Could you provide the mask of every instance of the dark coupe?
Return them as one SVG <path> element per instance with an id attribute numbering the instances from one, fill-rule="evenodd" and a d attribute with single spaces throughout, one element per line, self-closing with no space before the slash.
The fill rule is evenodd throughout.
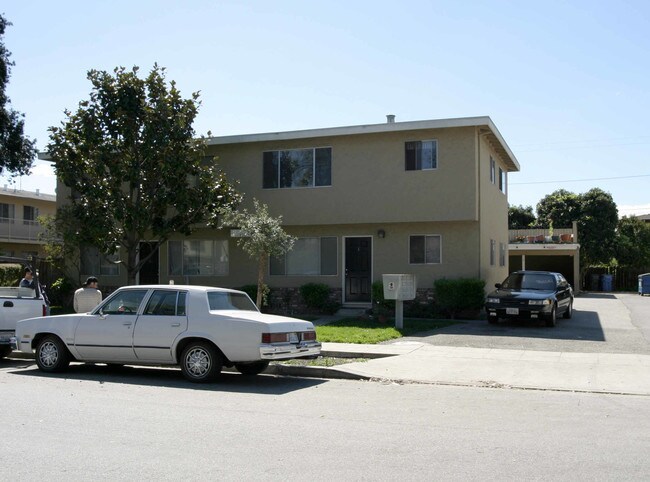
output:
<path id="1" fill-rule="evenodd" d="M 503 283 L 498 283 L 494 286 L 498 288 L 488 295 L 486 301 L 486 309 L 489 323 L 497 323 L 500 318 L 535 319 L 543 319 L 548 327 L 552 327 L 556 325 L 557 316 L 561 314 L 567 319 L 572 318 L 573 306 L 573 292 L 571 286 L 560 273 L 541 271 L 518 271 L 510 274 Z"/>

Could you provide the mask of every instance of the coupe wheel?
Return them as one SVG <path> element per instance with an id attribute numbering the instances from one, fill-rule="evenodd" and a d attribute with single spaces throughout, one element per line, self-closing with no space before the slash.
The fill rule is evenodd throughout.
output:
<path id="1" fill-rule="evenodd" d="M 222 368 L 222 361 L 221 356 L 216 348 L 212 345 L 206 342 L 193 342 L 183 349 L 180 361 L 180 364 L 183 375 L 191 382 L 200 383 L 210 382 L 216 379 L 220 373 Z"/>
<path id="2" fill-rule="evenodd" d="M 557 306 L 554 304 L 550 314 L 549 315 L 546 321 L 546 326 L 549 327 L 554 327 L 556 326 L 557 316 Z"/>
<path id="3" fill-rule="evenodd" d="M 563 315 L 563 318 L 568 319 L 572 318 L 572 314 L 573 310 L 572 305 L 573 305 L 573 301 L 571 300 L 566 310 Z"/>
<path id="4" fill-rule="evenodd" d="M 256 375 L 262 373 L 269 365 L 269 361 L 259 361 L 255 362 L 242 364 L 235 364 L 235 368 L 243 375 Z"/>
<path id="5" fill-rule="evenodd" d="M 2 359 L 9 356 L 10 355 L 12 351 L 11 347 L 0 347 L 0 359 Z"/>
<path id="6" fill-rule="evenodd" d="M 64 370 L 69 366 L 70 360 L 69 352 L 61 340 L 57 336 L 49 335 L 38 342 L 36 349 L 36 362 L 39 369 L 45 372 L 59 372 Z"/>

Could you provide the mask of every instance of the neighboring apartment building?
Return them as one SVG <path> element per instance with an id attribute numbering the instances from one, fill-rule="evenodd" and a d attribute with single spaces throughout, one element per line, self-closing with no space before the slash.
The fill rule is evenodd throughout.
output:
<path id="1" fill-rule="evenodd" d="M 380 124 L 210 138 L 208 150 L 231 180 L 239 180 L 246 206 L 251 206 L 253 197 L 268 205 L 272 216 L 282 215 L 285 230 L 298 238 L 292 251 L 283 257 L 271 259 L 267 282 L 273 288 L 296 288 L 308 282 L 325 283 L 335 290 L 344 304 L 370 303 L 370 284 L 388 273 L 410 273 L 416 275 L 420 292 L 431 291 L 435 279 L 467 277 L 485 279 L 488 289 L 508 275 L 507 173 L 520 170 L 518 162 L 489 116 L 409 122 L 394 122 L 390 115 L 389 122 Z M 256 282 L 257 265 L 236 244 L 236 231 L 201 229 L 188 238 L 177 237 L 169 241 L 141 274 L 139 282 L 184 283 L 237 287 Z M 103 285 L 117 286 L 126 282 L 124 270 L 93 252 L 82 255 L 83 275 L 98 275 Z"/>
<path id="2" fill-rule="evenodd" d="M 34 256 L 44 257 L 43 242 L 39 240 L 39 235 L 42 229 L 37 220 L 38 216 L 45 215 L 54 215 L 56 211 L 56 196 L 48 194 L 18 190 L 5 185 L 0 191 L 0 255 L 21 257 Z"/>

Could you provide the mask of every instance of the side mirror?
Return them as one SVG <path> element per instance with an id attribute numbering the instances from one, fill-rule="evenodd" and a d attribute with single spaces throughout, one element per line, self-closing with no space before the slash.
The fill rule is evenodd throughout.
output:
<path id="1" fill-rule="evenodd" d="M 500 289 L 502 285 L 501 283 L 496 283 L 494 286 L 498 289 Z"/>

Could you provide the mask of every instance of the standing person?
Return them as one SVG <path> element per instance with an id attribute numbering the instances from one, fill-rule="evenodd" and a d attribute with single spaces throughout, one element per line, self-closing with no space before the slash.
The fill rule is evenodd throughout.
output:
<path id="1" fill-rule="evenodd" d="M 96 277 L 92 276 L 87 278 L 83 287 L 75 291 L 73 304 L 74 310 L 78 313 L 86 313 L 92 311 L 102 300 L 102 293 L 97 289 L 98 281 Z"/>
<path id="2" fill-rule="evenodd" d="M 24 272 L 24 276 L 22 280 L 20 282 L 19 287 L 23 287 L 33 289 L 35 289 L 35 285 L 32 271 L 29 267 L 25 267 Z"/>

